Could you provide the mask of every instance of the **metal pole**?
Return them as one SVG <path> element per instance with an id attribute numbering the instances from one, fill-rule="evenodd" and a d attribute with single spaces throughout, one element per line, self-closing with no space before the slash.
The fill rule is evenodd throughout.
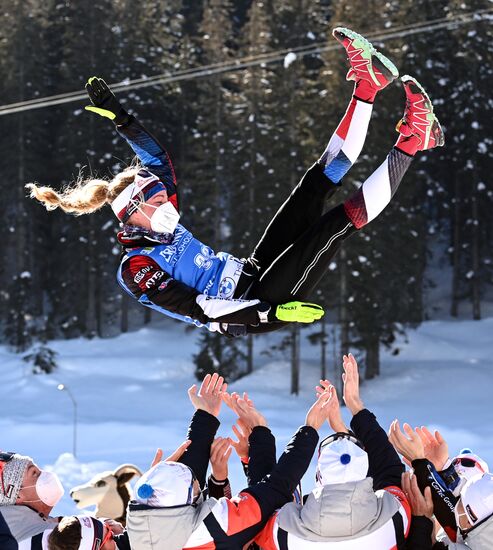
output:
<path id="1" fill-rule="evenodd" d="M 77 437 L 77 403 L 72 393 L 67 386 L 63 384 L 59 384 L 57 388 L 61 391 L 66 391 L 71 400 L 73 404 L 73 456 L 76 457 Z"/>

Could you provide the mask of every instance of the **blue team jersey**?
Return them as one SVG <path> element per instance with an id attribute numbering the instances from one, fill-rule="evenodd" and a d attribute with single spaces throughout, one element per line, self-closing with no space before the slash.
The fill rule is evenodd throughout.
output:
<path id="1" fill-rule="evenodd" d="M 185 284 L 203 294 L 227 299 L 232 298 L 243 266 L 242 262 L 230 254 L 222 252 L 216 253 L 209 247 L 197 239 L 182 225 L 178 223 L 173 235 L 173 241 L 169 244 L 159 244 L 155 246 L 132 249 L 123 258 L 122 263 L 128 258 L 135 255 L 146 255 L 152 258 L 169 275 L 174 279 Z"/>
<path id="2" fill-rule="evenodd" d="M 135 297 L 122 279 L 122 266 L 126 259 L 138 255 L 148 255 L 172 278 L 196 290 L 201 294 L 228 300 L 233 298 L 237 283 L 242 271 L 243 263 L 232 255 L 222 252 L 217 253 L 194 237 L 186 228 L 178 223 L 173 234 L 173 241 L 169 244 L 158 244 L 147 247 L 139 247 L 127 251 L 120 264 L 117 274 L 118 282 L 126 292 Z M 131 116 L 129 124 L 117 128 L 118 133 L 127 141 L 144 167 L 159 177 L 166 187 L 169 200 L 178 210 L 178 203 L 175 174 L 170 158 L 165 150 L 145 129 L 135 118 Z M 200 326 L 204 326 L 196 320 L 167 310 L 152 302 L 144 292 L 139 298 L 139 302 L 168 316 Z M 206 327 L 210 330 L 218 330 L 213 327 L 218 323 L 208 323 Z"/>
<path id="3" fill-rule="evenodd" d="M 242 272 L 243 262 L 228 253 L 220 252 L 215 254 L 213 250 L 194 237 L 184 226 L 178 223 L 173 235 L 173 241 L 168 244 L 158 244 L 154 246 L 134 248 L 126 252 L 120 264 L 117 275 L 118 282 L 129 294 L 133 295 L 124 282 L 122 275 L 122 265 L 128 258 L 139 255 L 151 257 L 171 278 L 192 288 L 205 295 L 227 299 L 232 299 L 239 279 Z M 174 318 L 202 326 L 199 322 L 178 314 L 172 313 L 152 303 L 144 293 L 139 299 L 141 303 L 158 311 Z"/>

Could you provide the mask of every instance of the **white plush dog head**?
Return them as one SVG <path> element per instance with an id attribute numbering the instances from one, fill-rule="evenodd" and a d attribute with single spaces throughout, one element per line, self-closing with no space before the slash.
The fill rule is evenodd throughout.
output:
<path id="1" fill-rule="evenodd" d="M 115 471 L 105 471 L 95 476 L 86 484 L 75 487 L 70 491 L 70 495 L 79 509 L 84 509 L 92 506 L 96 506 L 95 517 L 105 517 L 113 519 L 119 519 L 124 515 L 126 507 L 131 497 L 131 490 L 129 484 L 130 480 L 135 476 L 140 476 L 141 472 L 136 466 L 129 464 L 120 465 Z"/>

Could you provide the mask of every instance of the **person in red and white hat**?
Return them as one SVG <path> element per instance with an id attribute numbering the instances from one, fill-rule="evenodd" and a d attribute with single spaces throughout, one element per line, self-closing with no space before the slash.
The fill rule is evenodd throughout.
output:
<path id="1" fill-rule="evenodd" d="M 48 538 L 48 550 L 119 550 L 120 548 L 130 550 L 128 543 L 124 546 L 119 546 L 115 539 L 115 534 L 123 532 L 123 527 L 116 522 L 103 521 L 99 519 L 89 516 L 66 516 L 61 519 L 59 523 L 50 534 Z"/>

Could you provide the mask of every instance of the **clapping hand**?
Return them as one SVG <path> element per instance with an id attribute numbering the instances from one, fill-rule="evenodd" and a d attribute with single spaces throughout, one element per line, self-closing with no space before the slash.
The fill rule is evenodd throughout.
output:
<path id="1" fill-rule="evenodd" d="M 415 516 L 424 516 L 430 519 L 433 517 L 434 507 L 430 487 L 426 487 L 423 495 L 417 483 L 415 474 L 411 476 L 410 472 L 406 472 L 402 474 L 402 489 L 408 500 L 411 507 L 412 515 Z"/>
<path id="2" fill-rule="evenodd" d="M 232 439 L 231 444 L 235 450 L 238 455 L 240 459 L 247 459 L 249 456 L 249 437 L 251 430 L 238 418 L 237 424 L 232 426 L 232 430 L 238 439 L 238 442 Z"/>
<path id="3" fill-rule="evenodd" d="M 253 430 L 254 427 L 261 426 L 267 427 L 267 422 L 263 415 L 256 409 L 253 402 L 245 391 L 242 398 L 238 393 L 227 394 L 225 391 L 223 394 L 223 400 L 227 405 L 230 408 L 237 414 L 241 422 L 245 427 L 249 431 Z"/>
<path id="4" fill-rule="evenodd" d="M 354 417 L 359 412 L 364 409 L 364 405 L 360 397 L 359 388 L 359 375 L 357 362 L 352 354 L 343 355 L 343 366 L 344 372 L 342 375 L 344 385 L 343 388 L 343 399 L 346 405 Z"/>
<path id="5" fill-rule="evenodd" d="M 195 409 L 201 409 L 216 417 L 219 415 L 224 393 L 227 389 L 227 385 L 224 381 L 224 378 L 216 373 L 212 374 L 213 375 L 208 374 L 205 376 L 198 393 L 196 384 L 195 384 L 189 388 L 188 393 L 190 399 Z"/>
<path id="6" fill-rule="evenodd" d="M 416 459 L 420 459 L 425 458 L 424 445 L 419 435 L 414 432 L 409 424 L 405 423 L 403 426 L 405 434 L 401 431 L 398 420 L 397 419 L 392 422 L 389 432 L 389 439 L 396 450 L 398 452 L 406 459 L 410 462 Z"/>
<path id="7" fill-rule="evenodd" d="M 214 440 L 211 447 L 210 460 L 212 471 L 212 476 L 218 481 L 225 481 L 228 477 L 228 461 L 231 455 L 233 447 L 231 446 L 231 442 L 229 438 L 223 438 L 219 437 Z"/>
<path id="8" fill-rule="evenodd" d="M 331 428 L 335 433 L 350 432 L 342 419 L 339 401 L 335 388 L 329 380 L 320 380 L 320 385 L 316 387 L 316 391 L 317 395 L 321 395 L 324 391 L 328 390 L 332 385 L 333 389 L 333 396 L 330 400 L 328 404 L 329 410 L 328 422 Z"/>
<path id="9" fill-rule="evenodd" d="M 424 454 L 425 458 L 432 462 L 438 472 L 439 471 L 443 470 L 449 456 L 448 447 L 447 443 L 440 433 L 441 432 L 435 431 L 433 435 L 425 426 L 420 428 L 416 426 L 415 431 L 422 441 L 424 448 Z"/>
<path id="10" fill-rule="evenodd" d="M 324 422 L 329 419 L 330 409 L 329 403 L 334 397 L 335 393 L 333 385 L 329 387 L 321 393 L 317 395 L 317 399 L 308 412 L 306 416 L 305 425 L 310 426 L 318 431 L 322 426 Z"/>

